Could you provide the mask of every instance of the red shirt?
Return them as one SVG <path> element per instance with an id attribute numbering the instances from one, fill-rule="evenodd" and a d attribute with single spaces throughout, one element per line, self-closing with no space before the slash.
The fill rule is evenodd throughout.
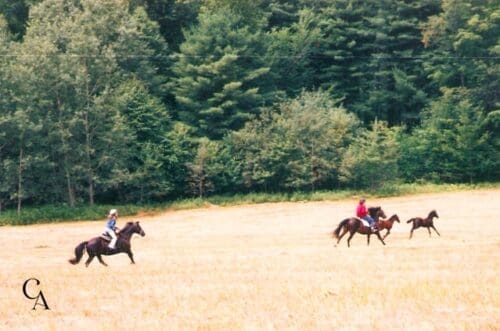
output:
<path id="1" fill-rule="evenodd" d="M 359 204 L 356 210 L 356 213 L 357 217 L 362 218 L 367 215 L 367 210 L 365 204 Z"/>

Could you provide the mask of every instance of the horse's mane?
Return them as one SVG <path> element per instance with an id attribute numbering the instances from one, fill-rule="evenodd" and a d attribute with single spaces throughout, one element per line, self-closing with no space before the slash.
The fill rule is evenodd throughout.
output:
<path id="1" fill-rule="evenodd" d="M 399 216 L 396 214 L 391 215 L 389 218 L 388 218 L 385 220 L 382 221 L 395 221 L 397 218 L 399 221 Z"/>
<path id="2" fill-rule="evenodd" d="M 374 207 L 369 207 L 368 210 L 368 214 L 373 217 L 381 210 L 381 206 L 376 206 Z"/>
<path id="3" fill-rule="evenodd" d="M 128 234 L 128 230 L 132 228 L 133 227 L 135 223 L 130 221 L 128 222 L 127 222 L 125 226 L 120 230 L 120 235 L 121 233 Z"/>

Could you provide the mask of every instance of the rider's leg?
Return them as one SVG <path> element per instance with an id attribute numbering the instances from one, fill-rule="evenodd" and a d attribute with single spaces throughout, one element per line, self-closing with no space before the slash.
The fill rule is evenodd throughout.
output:
<path id="1" fill-rule="evenodd" d="M 372 217 L 368 215 L 367 214 L 366 219 L 369 223 L 370 224 L 370 228 L 374 231 L 376 231 L 377 230 L 376 223 Z"/>
<path id="2" fill-rule="evenodd" d="M 110 229 L 107 229 L 107 232 L 111 237 L 112 238 L 110 244 L 108 246 L 109 248 L 114 249 L 116 244 L 117 238 L 117 237 L 114 231 Z"/>

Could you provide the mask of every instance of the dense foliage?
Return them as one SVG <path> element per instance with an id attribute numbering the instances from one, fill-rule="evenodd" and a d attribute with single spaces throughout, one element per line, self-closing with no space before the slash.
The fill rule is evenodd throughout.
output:
<path id="1" fill-rule="evenodd" d="M 141 203 L 170 200 L 181 197 L 261 192 L 313 191 L 327 189 L 376 189 L 393 182 L 435 181 L 465 183 L 500 180 L 500 41 L 500 4 L 493 0 L 427 0 L 423 1 L 381 0 L 235 0 L 0 0 L 0 208 L 48 204 Z"/>

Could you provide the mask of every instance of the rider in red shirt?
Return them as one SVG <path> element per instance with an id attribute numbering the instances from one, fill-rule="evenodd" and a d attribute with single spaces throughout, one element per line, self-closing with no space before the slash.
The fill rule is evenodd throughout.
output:
<path id="1" fill-rule="evenodd" d="M 366 220 L 369 224 L 372 230 L 372 231 L 376 231 L 375 223 L 373 218 L 369 215 L 368 214 L 367 209 L 365 205 L 365 199 L 363 198 L 361 198 L 357 207 L 356 212 L 357 217 L 362 218 L 360 219 Z"/>

